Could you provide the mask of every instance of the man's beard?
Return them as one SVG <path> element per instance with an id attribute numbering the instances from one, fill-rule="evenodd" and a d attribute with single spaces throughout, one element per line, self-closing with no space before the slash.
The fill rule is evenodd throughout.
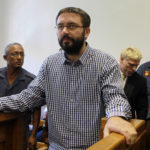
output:
<path id="1" fill-rule="evenodd" d="M 61 47 L 66 53 L 67 54 L 71 55 L 75 55 L 79 54 L 84 43 L 84 33 L 86 32 L 83 32 L 81 36 L 80 38 L 79 36 L 79 38 L 75 40 L 67 35 L 63 36 L 60 40 L 59 38 L 59 43 Z M 69 42 L 67 42 L 63 43 L 64 38 L 68 38 L 67 39 L 72 41 L 72 45 L 69 45 Z"/>

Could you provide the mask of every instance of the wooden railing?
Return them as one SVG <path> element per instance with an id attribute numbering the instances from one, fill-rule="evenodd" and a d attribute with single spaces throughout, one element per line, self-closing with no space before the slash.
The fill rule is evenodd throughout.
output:
<path id="1" fill-rule="evenodd" d="M 111 133 L 108 137 L 104 138 L 103 137 L 103 130 L 106 122 L 106 118 L 102 118 L 101 122 L 101 126 L 100 137 L 101 140 L 90 147 L 89 146 L 88 150 L 147 150 L 146 147 L 146 137 L 145 122 L 146 121 L 142 120 L 133 119 L 130 121 L 136 129 L 138 133 L 138 138 L 137 136 L 136 142 L 133 146 L 129 147 L 125 144 L 125 140 L 124 136 L 121 135 L 116 133 Z M 37 145 L 37 149 L 40 150 L 48 150 L 48 145 L 44 143 L 38 142 Z M 44 121 L 40 121 L 39 127 L 40 125 L 41 127 Z"/>
<path id="2" fill-rule="evenodd" d="M 145 122 L 146 121 L 142 120 L 133 119 L 130 121 L 136 129 L 138 133 L 138 138 L 137 136 L 136 142 L 135 144 L 129 147 L 125 144 L 125 140 L 124 136 L 117 133 L 112 133 L 108 136 L 104 138 L 102 138 L 103 134 L 103 129 L 106 122 L 106 120 L 104 117 L 102 120 L 100 136 L 101 138 L 102 139 L 87 149 L 90 150 L 147 150 L 146 147 L 146 137 Z"/>

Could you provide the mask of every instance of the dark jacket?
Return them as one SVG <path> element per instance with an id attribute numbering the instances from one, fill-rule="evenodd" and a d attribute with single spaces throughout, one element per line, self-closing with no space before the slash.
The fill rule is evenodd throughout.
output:
<path id="1" fill-rule="evenodd" d="M 148 108 L 147 119 L 150 119 L 150 61 L 147 62 L 143 64 L 138 68 L 137 73 L 138 73 L 142 76 L 147 80 L 147 87 L 148 101 Z"/>
<path id="2" fill-rule="evenodd" d="M 132 110 L 132 117 L 135 118 L 135 113 L 134 113 L 136 110 L 137 116 L 138 119 L 142 119 L 144 120 L 146 119 L 148 103 L 147 92 L 147 86 L 146 79 L 135 72 L 132 76 L 128 77 L 124 88 L 125 93 L 128 99 L 132 109 L 131 112 Z"/>
<path id="3" fill-rule="evenodd" d="M 0 97 L 6 96 L 10 96 L 11 95 L 20 93 L 22 90 L 26 89 L 29 84 L 35 77 L 36 76 L 32 74 L 26 70 L 22 68 L 20 73 L 14 82 L 11 86 L 9 85 L 6 73 L 7 69 L 5 66 L 4 68 L 0 68 Z"/>
<path id="4" fill-rule="evenodd" d="M 7 72 L 7 67 L 3 67 L 5 68 L 0 68 L 0 97 L 9 96 L 11 95 L 20 93 L 21 91 L 27 88 L 27 87 L 30 83 L 35 77 L 36 76 L 26 70 L 22 68 L 20 73 L 16 79 L 10 87 L 7 77 L 6 70 Z M 29 124 L 31 120 L 31 113 L 33 112 L 29 111 L 27 112 L 28 122 Z"/>

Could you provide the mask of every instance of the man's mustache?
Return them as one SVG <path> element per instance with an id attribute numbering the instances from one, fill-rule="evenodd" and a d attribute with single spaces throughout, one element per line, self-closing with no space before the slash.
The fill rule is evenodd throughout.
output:
<path id="1" fill-rule="evenodd" d="M 62 41 L 65 39 L 70 39 L 68 40 L 74 41 L 74 39 L 66 35 L 64 35 L 61 40 Z"/>

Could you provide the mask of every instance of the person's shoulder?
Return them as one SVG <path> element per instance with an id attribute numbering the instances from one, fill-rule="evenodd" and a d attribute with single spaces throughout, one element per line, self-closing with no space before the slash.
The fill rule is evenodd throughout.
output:
<path id="1" fill-rule="evenodd" d="M 148 61 L 142 64 L 143 65 L 150 65 L 150 61 Z"/>
<path id="2" fill-rule="evenodd" d="M 146 62 L 140 65 L 137 70 L 138 74 L 142 75 L 143 77 L 145 70 L 147 70 L 148 69 L 149 71 L 150 67 L 150 61 L 149 61 L 147 62 Z"/>
<path id="3" fill-rule="evenodd" d="M 2 67 L 1 69 L 0 67 L 0 72 L 2 72 L 6 70 L 6 67 Z"/>
<path id="4" fill-rule="evenodd" d="M 87 47 L 89 51 L 89 53 L 97 55 L 97 54 L 100 55 L 107 55 L 105 56 L 110 55 L 108 54 L 102 50 L 101 49 L 90 47 L 88 44 L 88 47 Z"/>
<path id="5" fill-rule="evenodd" d="M 54 64 L 61 61 L 63 58 L 64 60 L 64 54 L 63 50 L 58 51 L 57 53 L 50 55 L 44 60 L 44 64 L 48 64 L 46 63 L 50 64 L 52 64 L 50 63 Z"/>
<path id="6" fill-rule="evenodd" d="M 64 56 L 64 51 L 63 50 L 59 50 L 58 52 L 48 56 L 47 59 L 57 59 L 63 56 Z"/>
<path id="7" fill-rule="evenodd" d="M 92 48 L 90 46 L 90 54 L 93 54 L 95 58 L 101 61 L 106 62 L 112 61 L 116 61 L 116 59 L 110 54 L 109 54 L 106 52 L 100 49 Z"/>
<path id="8" fill-rule="evenodd" d="M 35 75 L 28 71 L 22 68 L 22 71 L 24 75 L 28 78 L 33 79 L 35 78 Z"/>
<path id="9" fill-rule="evenodd" d="M 0 68 L 0 76 L 4 76 L 5 70 L 6 72 L 6 67 L 2 67 L 4 68 Z"/>
<path id="10" fill-rule="evenodd" d="M 150 61 L 146 62 L 140 65 L 139 68 L 142 67 L 144 68 L 150 66 Z"/>

